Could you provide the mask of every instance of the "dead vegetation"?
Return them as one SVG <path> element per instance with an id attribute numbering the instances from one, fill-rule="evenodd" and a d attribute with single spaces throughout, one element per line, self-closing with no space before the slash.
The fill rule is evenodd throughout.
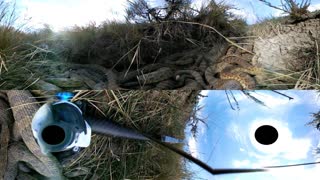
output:
<path id="1" fill-rule="evenodd" d="M 24 24 L 18 25 L 16 22 L 18 18 L 16 14 L 16 4 L 4 1 L 1 1 L 0 4 L 0 89 L 23 89 L 30 88 L 31 85 L 39 79 L 38 71 L 33 71 L 36 69 L 47 61 L 47 57 L 53 55 L 52 51 L 40 47 L 39 36 L 34 33 L 27 33 L 22 31 Z"/>
<path id="2" fill-rule="evenodd" d="M 311 3 L 311 0 L 303 0 L 301 1 L 303 2 L 299 3 L 295 0 L 281 0 L 281 7 L 276 6 L 270 3 L 269 1 L 265 0 L 258 0 L 264 3 L 268 6 L 272 8 L 276 9 L 288 14 L 291 20 L 294 21 L 299 21 L 308 18 L 309 15 L 310 17 L 310 11 L 308 11 L 308 9 Z"/>
<path id="3" fill-rule="evenodd" d="M 316 113 L 314 113 L 312 114 L 313 120 L 310 122 L 306 124 L 314 127 L 318 129 L 319 131 L 320 129 L 320 111 Z"/>
<path id="4" fill-rule="evenodd" d="M 318 11 L 312 12 L 308 11 L 311 1 L 301 1 L 300 3 L 294 0 L 289 0 L 281 1 L 281 6 L 276 6 L 265 0 L 258 0 L 270 7 L 284 12 L 287 16 L 269 18 L 251 26 L 248 34 L 259 38 L 255 42 L 255 52 L 257 55 L 255 59 L 256 63 L 263 66 L 268 76 L 260 83 L 263 88 L 270 89 L 319 89 L 319 44 L 318 22 L 319 13 Z"/>
<path id="5" fill-rule="evenodd" d="M 209 48 L 215 45 L 222 46 L 225 41 L 217 32 L 221 33 L 225 36 L 240 36 L 244 34 L 246 27 L 244 20 L 238 18 L 228 12 L 232 7 L 225 4 L 212 1 L 198 10 L 191 7 L 190 1 L 180 0 L 170 0 L 160 7 L 152 7 L 147 1 L 141 0 L 129 1 L 130 5 L 127 10 L 127 22 L 122 23 L 118 22 L 106 22 L 99 26 L 93 23 L 83 27 L 74 27 L 58 34 L 52 32 L 48 26 L 42 30 L 34 33 L 22 33 L 18 37 L 26 37 L 19 44 L 19 46 L 29 47 L 27 54 L 35 50 L 44 50 L 45 57 L 33 56 L 28 60 L 28 64 L 24 61 L 17 61 L 6 52 L 4 56 L 11 57 L 3 62 L 7 63 L 10 61 L 22 66 L 27 67 L 31 64 L 38 66 L 38 68 L 28 68 L 29 72 L 27 73 L 24 68 L 20 68 L 10 64 L 15 71 L 3 73 L 1 81 L 2 88 L 8 89 L 17 88 L 21 89 L 21 85 L 27 82 L 26 76 L 21 74 L 31 74 L 34 78 L 23 88 L 30 87 L 31 82 L 35 82 L 38 78 L 43 79 L 37 71 L 41 71 L 41 66 L 39 66 L 39 61 L 54 63 L 59 62 L 65 62 L 85 64 L 97 64 L 108 68 L 112 68 L 119 72 L 124 72 L 133 71 L 148 65 L 156 63 L 163 63 L 169 55 L 179 52 L 185 52 L 199 48 Z M 19 55 L 23 57 L 27 53 L 20 53 L 20 50 L 15 49 L 11 49 L 15 56 Z M 215 30 L 208 28 L 212 26 Z M 25 44 L 31 45 L 33 46 L 25 46 Z M 24 73 L 17 74 L 20 71 Z M 13 24 L 9 27 L 13 28 Z M 12 86 L 16 83 L 16 87 Z M 13 76 L 18 77 L 13 79 Z M 206 27 L 198 25 L 205 25 Z"/>
<path id="6" fill-rule="evenodd" d="M 90 146 L 84 150 L 78 157 L 64 165 L 64 173 L 72 179 L 183 179 L 191 177 L 191 172 L 187 170 L 184 159 L 178 155 L 159 146 L 149 142 L 133 140 L 129 140 L 121 138 L 113 138 L 94 135 Z M 79 91 L 76 95 L 73 100 L 83 100 L 89 103 L 89 107 L 86 113 L 92 115 L 103 117 L 108 117 L 126 127 L 135 128 L 153 135 L 167 135 L 179 138 L 184 139 L 184 130 L 188 123 L 190 115 L 194 106 L 197 102 L 199 92 L 195 91 Z M 183 148 L 182 144 L 176 147 Z"/>
<path id="7" fill-rule="evenodd" d="M 125 71 L 131 68 L 142 67 L 147 64 L 159 62 L 162 58 L 174 53 L 184 51 L 191 50 L 198 47 L 210 47 L 214 42 L 218 43 L 224 41 L 217 33 L 209 29 L 186 23 L 177 23 L 177 21 L 198 23 L 213 27 L 226 36 L 238 36 L 243 34 L 245 30 L 245 25 L 244 21 L 234 17 L 227 12 L 231 7 L 224 4 L 219 4 L 214 1 L 210 1 L 208 5 L 201 8 L 199 11 L 191 8 L 190 1 L 180 0 L 177 1 L 173 0 L 168 1 L 163 7 L 152 7 L 149 3 L 144 0 L 131 1 L 127 13 L 127 23 L 107 22 L 99 26 L 91 24 L 86 27 L 76 27 L 64 33 L 61 43 L 59 47 L 66 50 L 63 56 L 69 61 L 79 63 L 90 63 L 95 62 L 106 67 L 112 67 L 119 71 Z"/>
<path id="8" fill-rule="evenodd" d="M 4 89 L 21 89 L 37 87 L 38 81 L 44 80 L 46 74 L 51 77 L 62 75 L 60 70 L 47 71 L 48 67 L 54 67 L 64 63 L 91 64 L 100 65 L 106 68 L 115 70 L 122 77 L 128 75 L 144 76 L 142 70 L 151 65 L 173 64 L 170 57 L 175 54 L 201 50 L 208 53 L 213 47 L 217 49 L 224 47 L 229 43 L 236 46 L 237 41 L 252 37 L 264 38 L 273 35 L 278 35 L 282 28 L 291 28 L 284 24 L 286 17 L 275 18 L 252 26 L 247 26 L 244 20 L 233 15 L 230 11 L 233 7 L 224 3 L 218 3 L 212 0 L 198 9 L 194 9 L 188 0 L 169 0 L 161 6 L 152 6 L 145 0 L 128 1 L 130 5 L 127 10 L 127 22 L 106 22 L 100 25 L 93 23 L 83 27 L 74 27 L 59 33 L 54 33 L 48 25 L 44 29 L 31 33 L 15 31 L 15 35 L 1 36 L 9 39 L 14 37 L 20 40 L 9 40 L 18 44 L 0 43 L 4 47 L 0 54 L 1 68 L 0 87 Z M 272 75 L 269 79 L 288 77 L 293 81 L 287 82 L 282 81 L 275 83 L 268 81 L 263 83 L 273 86 L 259 86 L 272 89 L 278 88 L 277 84 L 283 84 L 280 89 L 291 88 L 318 88 L 319 76 L 319 52 L 316 45 L 311 49 L 300 50 L 296 58 L 305 57 L 300 61 L 291 63 L 294 68 L 298 64 L 305 68 L 297 70 L 301 74 L 297 74 L 296 69 L 288 69 L 289 75 L 282 72 L 269 71 Z M 303 16 L 308 13 L 308 8 L 310 1 L 297 2 L 292 0 L 283 1 L 281 7 L 275 6 L 267 1 L 261 1 L 269 6 L 288 13 L 292 19 L 298 20 L 298 16 Z M 174 66 L 173 72 L 178 69 L 189 70 L 195 70 L 188 63 L 187 66 Z M 209 65 L 194 67 L 200 69 Z M 14 30 L 13 25 L 3 27 L 9 27 Z M 150 85 L 149 89 L 157 87 Z M 309 61 L 310 57 L 316 60 Z M 6 33 L 12 32 L 6 29 Z M 77 87 L 81 89 L 87 86 Z M 129 86 L 121 86 L 122 89 Z M 10 10 L 7 14 L 9 18 Z M 203 68 L 199 74 L 203 73 Z"/>

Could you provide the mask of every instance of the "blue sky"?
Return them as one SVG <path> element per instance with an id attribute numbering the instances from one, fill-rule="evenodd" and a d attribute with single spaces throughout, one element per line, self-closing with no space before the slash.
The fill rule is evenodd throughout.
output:
<path id="1" fill-rule="evenodd" d="M 274 16 L 280 16 L 284 14 L 280 11 L 273 8 L 271 8 L 267 6 L 263 3 L 257 0 L 225 0 L 225 2 L 226 2 L 233 5 L 237 8 L 237 10 L 233 10 L 234 14 L 236 14 L 246 19 L 249 24 L 253 24 L 254 23 L 259 22 L 259 20 L 263 20 L 264 18 L 268 18 Z M 320 9 L 320 0 L 311 0 L 311 5 L 309 8 L 309 10 L 313 11 L 317 9 Z M 281 0 L 267 0 L 272 4 L 281 7 Z M 297 2 L 301 2 L 301 0 L 296 0 Z"/>
<path id="2" fill-rule="evenodd" d="M 319 93 L 312 91 L 281 91 L 295 99 L 290 100 L 271 91 L 256 91 L 255 96 L 264 102 L 266 106 L 259 105 L 246 97 L 239 91 L 234 91 L 234 94 L 239 103 L 240 111 L 231 109 L 224 91 L 203 91 L 209 96 L 200 101 L 203 110 L 199 112 L 199 116 L 206 117 L 208 127 L 204 125 L 200 125 L 199 134 L 197 138 L 188 137 L 188 145 L 192 155 L 199 158 L 214 168 L 256 168 L 273 165 L 281 165 L 316 161 L 320 161 L 320 158 L 315 157 L 312 153 L 313 148 L 318 146 L 320 138 L 320 132 L 314 128 L 304 125 L 312 120 L 311 114 L 320 111 L 320 100 Z M 196 178 L 211 179 L 242 180 L 259 179 L 268 179 L 272 178 L 276 180 L 289 179 L 318 179 L 318 174 L 320 166 L 310 166 L 278 169 L 267 173 L 238 174 L 232 175 L 220 175 L 214 177 L 195 165 L 189 164 L 191 170 L 197 174 Z M 262 125 L 271 125 L 277 129 L 279 134 L 279 138 L 274 144 L 267 146 L 259 144 L 254 137 L 255 130 Z"/>
<path id="3" fill-rule="evenodd" d="M 82 26 L 94 21 L 98 24 L 106 20 L 114 20 L 123 21 L 127 4 L 127 0 L 16 0 L 20 14 L 25 19 L 32 17 L 32 19 L 29 23 L 29 25 L 35 28 L 41 28 L 45 22 L 50 25 L 55 31 L 59 31 L 77 24 L 76 25 Z M 258 20 L 273 16 L 278 16 L 282 13 L 266 6 L 257 0 L 223 0 L 228 4 L 234 5 L 237 9 L 230 11 L 235 14 L 245 18 L 249 24 L 257 22 Z M 320 0 L 312 0 L 310 10 L 320 9 Z M 200 7 L 204 1 L 205 4 L 206 0 L 194 0 L 193 6 Z M 150 4 L 159 5 L 163 4 L 164 0 L 149 0 Z M 280 0 L 268 0 L 275 5 L 280 5 Z M 9 2 L 15 0 L 4 0 Z M 217 0 L 217 2 L 222 1 L 222 0 Z M 302 0 L 296 0 L 299 2 Z"/>

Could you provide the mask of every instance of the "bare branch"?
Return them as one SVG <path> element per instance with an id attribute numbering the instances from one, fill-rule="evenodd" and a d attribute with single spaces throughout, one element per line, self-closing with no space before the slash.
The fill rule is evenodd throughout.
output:
<path id="1" fill-rule="evenodd" d="M 273 9 L 278 9 L 278 10 L 286 12 L 287 13 L 291 13 L 287 10 L 282 8 L 276 7 L 278 6 L 273 5 L 269 2 L 265 0 L 257 0 L 263 2 L 265 4 L 270 7 L 275 8 Z"/>
<path id="2" fill-rule="evenodd" d="M 261 2 L 262 2 L 268 6 L 273 8 L 284 12 L 289 14 L 291 19 L 296 20 L 302 19 L 308 16 L 309 13 L 308 8 L 310 6 L 311 2 L 311 0 L 302 0 L 302 2 L 300 3 L 296 2 L 296 0 L 281 0 L 281 8 L 271 4 L 271 3 L 266 0 L 257 0 Z"/>

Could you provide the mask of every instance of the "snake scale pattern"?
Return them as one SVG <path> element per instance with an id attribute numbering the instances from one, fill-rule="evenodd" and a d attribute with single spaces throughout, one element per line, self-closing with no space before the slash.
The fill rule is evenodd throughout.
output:
<path id="1" fill-rule="evenodd" d="M 11 118 L 10 117 L 10 113 L 6 110 L 10 107 L 9 106 L 7 102 L 7 97 L 5 93 L 4 92 L 0 92 L 0 179 L 3 179 L 6 171 L 7 163 L 7 157 L 9 141 L 10 136 L 9 127 L 10 122 Z"/>
<path id="2" fill-rule="evenodd" d="M 55 157 L 51 155 L 43 155 L 32 133 L 31 124 L 33 116 L 39 107 L 36 100 L 33 97 L 28 91 L 19 91 L 11 90 L 13 91 L 1 92 L 0 97 L 0 121 L 1 128 L 0 149 L 1 153 L 0 156 L 0 160 L 5 163 L 0 163 L 0 179 L 18 179 L 23 177 L 29 179 L 27 174 L 18 167 L 24 166 L 30 169 L 33 169 L 43 177 L 55 179 L 64 179 L 62 175 L 62 169 L 59 163 Z M 12 134 L 8 127 L 9 127 L 11 115 L 14 120 L 12 127 Z M 9 138 L 13 141 L 9 143 Z"/>
<path id="3" fill-rule="evenodd" d="M 119 86 L 124 88 L 143 89 L 221 89 L 252 89 L 256 88 L 256 84 L 254 76 L 261 73 L 261 69 L 250 64 L 253 54 L 248 53 L 253 51 L 253 46 L 248 43 L 241 46 L 248 51 L 232 46 L 230 46 L 223 51 L 217 51 L 216 49 L 214 54 L 205 55 L 209 52 L 199 50 L 199 49 L 186 53 L 180 57 L 175 54 L 163 61 L 168 63 L 166 64 L 154 64 L 154 69 L 150 68 L 152 65 L 147 66 L 147 68 L 143 68 L 139 71 L 131 71 L 121 80 Z"/>
<path id="4" fill-rule="evenodd" d="M 94 90 L 105 89 L 136 89 L 147 90 L 154 89 L 171 90 L 175 89 L 179 90 L 222 89 L 254 89 L 256 84 L 253 76 L 258 73 L 258 69 L 250 64 L 253 55 L 233 46 L 229 46 L 224 43 L 208 48 L 196 48 L 193 50 L 185 51 L 167 56 L 161 58 L 152 64 L 148 64 L 126 70 L 122 72 L 118 72 L 114 69 L 108 69 L 96 64 L 79 64 L 63 63 L 53 66 L 43 65 L 44 77 L 32 85 L 31 89 L 44 90 L 58 90 L 81 89 L 90 89 Z M 253 46 L 248 43 L 240 46 L 251 52 L 253 51 Z"/>

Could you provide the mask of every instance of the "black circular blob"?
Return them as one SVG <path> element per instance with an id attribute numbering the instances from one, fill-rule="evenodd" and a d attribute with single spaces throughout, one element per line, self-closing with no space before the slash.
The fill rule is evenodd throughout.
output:
<path id="1" fill-rule="evenodd" d="M 278 137 L 278 131 L 273 126 L 267 125 L 262 125 L 264 126 L 260 126 L 255 132 L 255 139 L 261 144 L 266 145 L 270 145 L 277 141 Z"/>
<path id="2" fill-rule="evenodd" d="M 42 137 L 45 142 L 50 145 L 57 145 L 64 141 L 65 137 L 65 133 L 64 129 L 60 127 L 55 125 L 53 125 L 46 127 L 42 132 Z"/>

